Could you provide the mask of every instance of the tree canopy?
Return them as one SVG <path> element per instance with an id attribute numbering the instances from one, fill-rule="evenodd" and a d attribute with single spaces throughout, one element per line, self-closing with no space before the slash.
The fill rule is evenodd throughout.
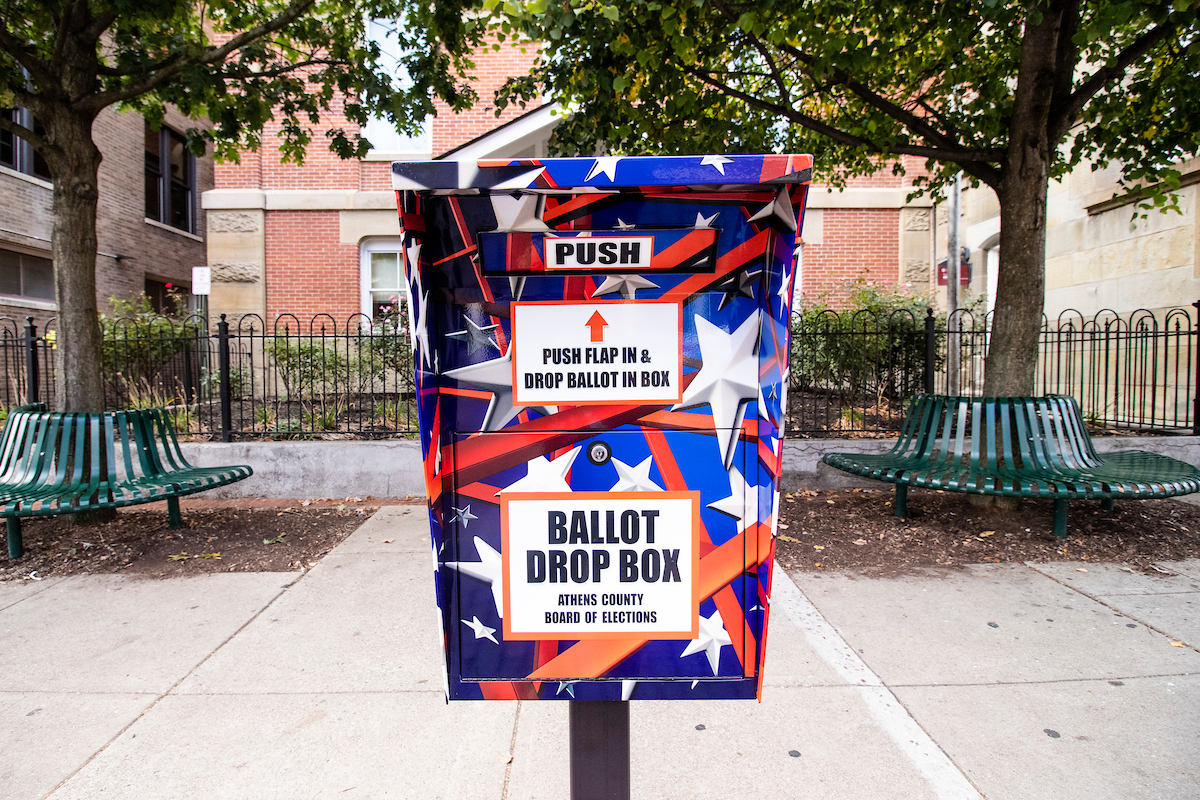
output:
<path id="1" fill-rule="evenodd" d="M 1087 161 L 1097 166 L 1117 162 L 1127 183 L 1155 187 L 1148 195 L 1162 203 L 1178 180 L 1177 163 L 1200 149 L 1200 0 L 892 0 L 815 0 L 799 3 L 770 0 L 574 0 L 560 3 L 488 0 L 502 30 L 544 43 L 543 58 L 530 76 L 512 78 L 500 96 L 501 104 L 549 94 L 575 111 L 555 132 L 556 152 L 728 152 L 789 151 L 815 153 L 818 179 L 838 186 L 849 176 L 903 167 L 897 156 L 925 158 L 930 175 L 916 178 L 919 188 L 936 192 L 961 170 L 973 184 L 993 188 L 1001 203 L 1000 281 L 985 391 L 992 394 L 1031 392 L 1044 293 L 1045 213 L 1048 182 Z"/>
<path id="2" fill-rule="evenodd" d="M 397 0 L 269 0 L 265 2 L 170 0 L 11 0 L 0 7 L 0 107 L 21 106 L 31 111 L 39 126 L 23 126 L 8 115 L 0 115 L 0 128 L 28 141 L 46 161 L 53 176 L 54 226 L 52 240 L 58 309 L 59 401 L 65 410 L 99 410 L 103 402 L 95 285 L 97 174 L 101 156 L 92 138 L 92 124 L 101 110 L 112 106 L 141 113 L 158 126 L 169 104 L 191 119 L 208 118 L 213 126 L 199 125 L 187 132 L 190 150 L 201 155 L 210 142 L 217 156 L 236 158 L 240 149 L 258 147 L 263 128 L 272 119 L 281 126 L 283 158 L 299 162 L 324 118 L 341 114 L 360 126 L 372 116 L 388 118 L 403 131 L 414 132 L 440 97 L 455 109 L 468 107 L 476 98 L 469 85 L 470 53 L 482 40 L 481 19 L 470 12 L 473 0 L 426 3 Z M 352 125 L 348 131 L 328 122 L 322 133 L 341 157 L 364 155 L 369 145 Z M 395 20 L 393 46 L 384 50 L 366 34 L 369 19 Z"/>

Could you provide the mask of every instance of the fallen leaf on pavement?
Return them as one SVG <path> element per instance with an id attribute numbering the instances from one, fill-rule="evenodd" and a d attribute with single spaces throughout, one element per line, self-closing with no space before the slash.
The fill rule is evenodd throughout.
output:
<path id="1" fill-rule="evenodd" d="M 382 541 L 384 542 L 382 543 L 393 543 L 394 541 L 394 539 L 386 539 Z"/>
<path id="2" fill-rule="evenodd" d="M 777 538 L 783 541 L 787 542 L 791 542 L 795 543 L 800 541 L 793 537 L 785 535 L 779 535 Z"/>
<path id="3" fill-rule="evenodd" d="M 813 545 L 814 549 L 819 551 L 825 549 L 824 546 L 820 545 Z"/>
<path id="4" fill-rule="evenodd" d="M 1171 641 L 1170 644 L 1175 647 L 1179 647 L 1181 648 L 1185 646 L 1183 642 L 1181 641 Z"/>
<path id="5" fill-rule="evenodd" d="M 853 544 L 861 546 L 867 544 L 866 540 L 860 538 L 853 541 Z"/>

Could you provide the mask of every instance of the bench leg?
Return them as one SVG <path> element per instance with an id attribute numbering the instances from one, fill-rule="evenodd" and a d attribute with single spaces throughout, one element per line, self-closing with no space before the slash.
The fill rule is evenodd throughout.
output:
<path id="1" fill-rule="evenodd" d="M 1105 511 L 1114 511 L 1114 501 L 1112 497 L 1105 497 L 1101 499 L 1101 508 Z"/>
<path id="2" fill-rule="evenodd" d="M 907 485 L 897 483 L 895 493 L 895 517 L 903 518 L 907 516 L 906 499 L 907 501 Z"/>
<path id="3" fill-rule="evenodd" d="M 170 529 L 177 529 L 183 527 L 180 511 L 179 498 L 173 496 L 167 498 L 168 516 L 168 525 Z"/>
<path id="4" fill-rule="evenodd" d="M 1065 499 L 1055 499 L 1054 522 L 1054 534 L 1056 538 L 1062 539 L 1066 537 L 1068 509 L 1068 501 Z"/>
<path id="5" fill-rule="evenodd" d="M 23 556 L 23 547 L 20 518 L 15 516 L 6 517 L 7 540 L 8 552 L 9 558 L 14 560 Z"/>

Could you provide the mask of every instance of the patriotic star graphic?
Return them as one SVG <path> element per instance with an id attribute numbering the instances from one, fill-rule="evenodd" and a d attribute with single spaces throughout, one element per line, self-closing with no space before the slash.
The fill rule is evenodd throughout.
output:
<path id="1" fill-rule="evenodd" d="M 702 213 L 698 212 L 696 218 L 694 225 L 694 229 L 712 229 L 714 222 L 720 217 L 720 212 L 716 213 L 709 217 L 704 217 Z"/>
<path id="2" fill-rule="evenodd" d="M 572 490 L 567 480 L 567 475 L 576 457 L 583 447 L 577 446 L 567 453 L 551 461 L 544 455 L 527 462 L 527 474 L 508 486 L 496 492 L 496 496 L 506 492 L 571 492 Z"/>
<path id="3" fill-rule="evenodd" d="M 501 558 L 500 553 L 493 548 L 481 538 L 476 535 L 473 540 L 480 559 L 476 562 L 468 562 L 462 561 L 445 563 L 446 567 L 481 581 L 490 586 L 497 616 L 503 619 L 503 578 Z"/>
<path id="4" fill-rule="evenodd" d="M 499 645 L 498 641 L 494 636 L 496 629 L 488 626 L 482 623 L 477 616 L 473 616 L 471 621 L 463 619 L 460 621 L 472 629 L 476 640 L 485 638 Z"/>
<path id="5" fill-rule="evenodd" d="M 690 641 L 680 657 L 683 658 L 701 652 L 705 652 L 714 677 L 718 674 L 721 647 L 732 645 L 731 640 L 722 621 L 719 609 L 715 609 L 710 617 L 699 616 L 699 637 Z"/>
<path id="6" fill-rule="evenodd" d="M 695 317 L 698 343 L 701 351 L 702 366 L 683 394 L 682 401 L 673 410 L 689 409 L 708 403 L 711 407 L 714 427 L 726 470 L 732 463 L 739 429 L 745 412 L 745 404 L 758 396 L 759 387 L 757 349 L 759 329 L 759 313 L 755 312 L 731 334 L 700 316 Z"/>
<path id="7" fill-rule="evenodd" d="M 608 275 L 591 296 L 596 297 L 617 292 L 623 300 L 634 299 L 636 289 L 646 289 L 659 288 L 659 285 L 639 275 L 625 274 L 618 275 Z"/>
<path id="8" fill-rule="evenodd" d="M 738 520 L 738 534 L 757 523 L 761 511 L 758 496 L 758 487 L 747 483 L 738 467 L 732 467 L 730 471 L 730 494 L 726 497 L 708 504 L 708 508 Z"/>
<path id="9" fill-rule="evenodd" d="M 515 196 L 505 194 L 493 193 L 490 198 L 497 222 L 497 229 L 501 231 L 526 231 L 533 232 L 550 230 L 543 219 L 545 197 L 540 194 L 522 194 Z"/>
<path id="10" fill-rule="evenodd" d="M 512 354 L 511 349 L 499 358 L 470 365 L 452 370 L 446 373 L 446 377 L 489 391 L 493 394 L 480 429 L 487 432 L 500 430 L 509 422 L 518 416 L 525 407 L 536 410 L 546 416 L 557 412 L 556 406 L 515 407 L 512 401 L 512 373 L 511 358 Z"/>
<path id="11" fill-rule="evenodd" d="M 636 229 L 636 224 L 626 223 L 620 218 L 617 218 L 616 225 L 616 229 L 624 231 Z"/>
<path id="12" fill-rule="evenodd" d="M 730 275 L 717 286 L 717 290 L 724 292 L 718 311 L 722 310 L 740 296 L 753 299 L 753 293 L 754 285 L 758 282 L 762 272 L 761 268 L 752 270 L 742 270 Z"/>
<path id="13" fill-rule="evenodd" d="M 615 175 L 617 164 L 622 158 L 618 156 L 605 156 L 596 158 L 594 163 L 584 180 L 586 182 L 591 180 L 598 175 L 603 174 L 607 176 L 610 182 L 615 182 Z"/>
<path id="14" fill-rule="evenodd" d="M 724 169 L 724 165 L 733 162 L 733 160 L 719 155 L 708 155 L 701 158 L 700 166 L 713 166 L 721 175 L 725 174 Z"/>
<path id="15" fill-rule="evenodd" d="M 786 186 L 778 190 L 773 201 L 749 218 L 749 222 L 763 222 L 778 230 L 795 234 L 798 228 L 798 222 L 791 201 L 790 195 Z"/>
<path id="16" fill-rule="evenodd" d="M 637 680 L 621 680 L 621 701 L 627 701 L 631 699 L 638 682 Z"/>
<path id="17" fill-rule="evenodd" d="M 498 328 L 498 324 L 483 326 L 478 325 L 469 317 L 463 317 L 466 326 L 464 330 L 448 333 L 448 337 L 467 341 L 470 354 L 473 355 L 480 351 L 490 348 L 499 352 L 500 348 L 490 333 Z"/>
<path id="18" fill-rule="evenodd" d="M 608 491 L 617 492 L 632 492 L 665 491 L 650 478 L 650 472 L 653 460 L 653 456 L 649 456 L 635 467 L 626 464 L 615 457 L 611 460 L 618 474 L 618 482 Z"/>
<path id="19" fill-rule="evenodd" d="M 781 310 L 786 311 L 790 298 L 789 290 L 790 286 L 790 272 L 784 272 L 783 279 L 780 288 L 776 293 L 781 303 Z"/>
<path id="20" fill-rule="evenodd" d="M 454 513 L 450 521 L 451 526 L 459 522 L 464 529 L 468 527 L 469 521 L 478 519 L 477 516 L 471 513 L 471 505 L 467 504 L 465 508 L 451 507 Z"/>
<path id="21" fill-rule="evenodd" d="M 559 681 L 555 695 L 559 694 L 563 691 L 566 690 L 570 697 L 574 700 L 575 694 L 575 685 L 580 681 L 576 680 L 570 680 L 566 681 Z"/>

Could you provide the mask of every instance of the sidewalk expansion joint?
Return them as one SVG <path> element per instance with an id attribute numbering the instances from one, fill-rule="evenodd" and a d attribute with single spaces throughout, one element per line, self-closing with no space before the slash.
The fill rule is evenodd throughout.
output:
<path id="1" fill-rule="evenodd" d="M 1063 587 L 1075 592 L 1120 616 L 1134 621 L 1143 626 L 1148 630 L 1163 636 L 1169 640 L 1176 641 L 1172 635 L 1160 628 L 1140 618 L 1118 608 L 1105 600 L 1101 596 L 1095 595 L 1045 572 L 1037 568 L 1036 564 L 1029 562 L 1023 562 L 1026 567 L 1035 573 L 1052 581 Z M 1200 652 L 1196 645 L 1183 641 L 1183 646 L 1195 652 Z M 1119 595 L 1123 597 L 1134 596 L 1154 597 L 1158 593 L 1146 595 Z M 1172 594 L 1184 594 L 1187 592 L 1181 592 Z"/>

